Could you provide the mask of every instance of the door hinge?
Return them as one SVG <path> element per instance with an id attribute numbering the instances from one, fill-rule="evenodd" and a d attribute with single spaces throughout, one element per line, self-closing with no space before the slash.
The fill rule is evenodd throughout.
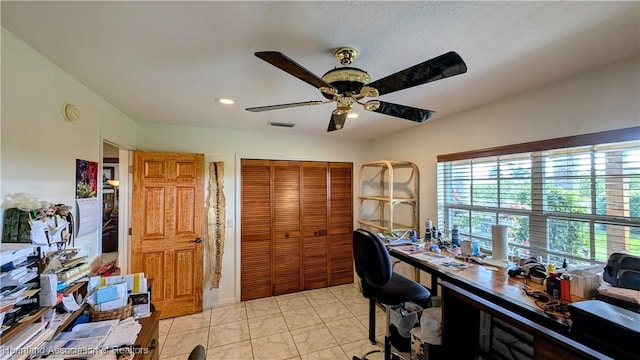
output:
<path id="1" fill-rule="evenodd" d="M 130 228 L 132 227 L 128 228 L 128 235 L 130 235 L 131 237 L 132 233 L 132 228 Z"/>
<path id="2" fill-rule="evenodd" d="M 133 165 L 129 165 L 128 169 L 128 173 L 131 174 L 133 173 Z"/>

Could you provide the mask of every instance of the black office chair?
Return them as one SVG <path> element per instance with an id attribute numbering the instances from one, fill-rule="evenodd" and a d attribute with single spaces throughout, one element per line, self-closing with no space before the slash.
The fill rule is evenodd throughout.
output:
<path id="1" fill-rule="evenodd" d="M 392 268 L 392 263 L 386 247 L 376 234 L 364 229 L 358 229 L 353 232 L 353 250 L 356 272 L 362 281 L 363 296 L 370 301 L 370 338 L 375 344 L 375 307 L 376 301 L 386 306 L 386 331 L 384 343 L 384 360 L 391 360 L 390 306 L 395 306 L 407 302 L 413 302 L 424 307 L 428 305 L 430 294 L 429 290 L 419 283 L 394 272 Z M 369 354 L 382 351 L 374 350 L 363 355 L 361 359 L 365 360 Z M 360 360 L 355 355 L 352 360 Z M 399 354 L 392 354 L 401 358 Z"/>
<path id="2" fill-rule="evenodd" d="M 192 350 L 190 354 L 189 355 L 188 360 L 206 360 L 206 351 L 203 345 L 196 345 Z"/>

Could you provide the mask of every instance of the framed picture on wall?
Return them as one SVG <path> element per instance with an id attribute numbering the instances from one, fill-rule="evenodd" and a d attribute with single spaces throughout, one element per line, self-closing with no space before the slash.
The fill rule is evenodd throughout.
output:
<path id="1" fill-rule="evenodd" d="M 108 180 L 113 180 L 114 178 L 115 168 L 113 167 L 105 167 L 107 166 L 103 167 L 103 186 L 107 187 L 111 187 L 112 186 L 107 183 Z"/>

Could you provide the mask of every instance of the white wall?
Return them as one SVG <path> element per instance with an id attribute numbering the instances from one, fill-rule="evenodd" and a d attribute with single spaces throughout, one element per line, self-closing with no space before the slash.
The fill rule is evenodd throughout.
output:
<path id="1" fill-rule="evenodd" d="M 204 308 L 236 302 L 240 295 L 240 252 L 240 232 L 238 227 L 240 220 L 240 195 L 239 191 L 240 179 L 239 161 L 242 158 L 283 159 L 319 161 L 337 161 L 354 162 L 354 191 L 358 191 L 355 177 L 362 161 L 370 150 L 370 142 L 364 141 L 340 140 L 331 138 L 295 136 L 205 128 L 145 124 L 139 124 L 137 136 L 137 149 L 151 151 L 185 152 L 204 153 L 207 171 L 205 181 L 206 186 L 209 182 L 208 163 L 215 161 L 223 161 L 225 166 L 224 189 L 227 205 L 226 209 L 227 219 L 233 220 L 234 228 L 227 228 L 224 250 L 222 276 L 219 289 L 210 289 L 210 284 L 205 281 Z M 208 267 L 208 258 L 205 254 L 205 280 Z"/>
<path id="2" fill-rule="evenodd" d="M 1 40 L 1 85 L 2 89 L 1 108 L 1 170 L 0 195 L 22 192 L 30 193 L 42 200 L 75 206 L 75 169 L 76 159 L 80 159 L 101 162 L 102 142 L 103 137 L 134 148 L 136 123 L 89 89 L 43 57 L 2 27 Z M 97 232 L 76 240 L 76 247 L 91 251 L 87 255 L 94 261 L 101 245 Z M 62 105 L 66 102 L 76 105 L 80 110 L 81 118 L 73 123 L 62 118 Z"/>
<path id="3" fill-rule="evenodd" d="M 640 125 L 640 57 L 631 59 L 519 94 L 473 109 L 444 118 L 435 118 L 414 128 L 374 142 L 372 159 L 383 158 L 413 161 L 418 165 L 421 174 L 420 233 L 424 234 L 424 222 L 428 216 L 433 220 L 437 219 L 436 192 L 436 159 L 438 155 L 553 138 L 631 127 Z"/>

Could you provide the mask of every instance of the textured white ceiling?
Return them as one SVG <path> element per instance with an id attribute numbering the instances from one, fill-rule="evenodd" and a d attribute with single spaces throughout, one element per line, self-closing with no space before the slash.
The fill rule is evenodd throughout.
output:
<path id="1" fill-rule="evenodd" d="M 243 108 L 323 99 L 318 90 L 253 56 L 253 52 L 268 50 L 280 51 L 319 76 L 339 65 L 333 56 L 335 48 L 351 45 L 361 52 L 353 65 L 366 71 L 375 80 L 450 51 L 458 51 L 468 66 L 468 73 L 381 96 L 380 100 L 438 111 L 434 121 L 451 114 L 640 54 L 640 1 L 567 2 L 428 2 L 286 2 L 282 1 L 242 2 L 125 2 L 46 2 L 1 1 L 1 25 L 138 122 L 185 125 L 373 140 L 420 124 L 366 111 L 356 105 L 360 118 L 348 121 L 343 130 L 325 133 L 334 104 L 252 113 Z M 221 95 L 236 98 L 236 105 L 224 107 L 213 100 Z M 270 121 L 296 123 L 292 129 L 268 127 Z"/>

